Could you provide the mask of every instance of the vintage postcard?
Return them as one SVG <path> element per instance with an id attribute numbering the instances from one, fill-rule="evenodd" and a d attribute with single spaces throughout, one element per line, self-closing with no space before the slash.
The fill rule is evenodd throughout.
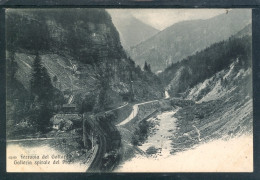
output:
<path id="1" fill-rule="evenodd" d="M 40 8 L 14 9 L 5 9 L 6 65 L 6 133 L 7 141 L 6 172 L 253 172 L 253 115 L 252 90 L 252 9 L 121 9 L 83 8 Z"/>

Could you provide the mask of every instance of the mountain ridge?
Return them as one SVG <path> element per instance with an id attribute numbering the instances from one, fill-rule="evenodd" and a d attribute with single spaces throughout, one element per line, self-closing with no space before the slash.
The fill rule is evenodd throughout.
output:
<path id="1" fill-rule="evenodd" d="M 148 39 L 159 32 L 161 32 L 159 30 L 144 22 L 139 20 L 135 17 L 129 13 L 119 14 L 109 11 L 107 11 L 111 14 L 113 22 L 119 32 L 122 45 L 125 49 L 126 50 L 130 50 L 128 49 Z M 128 30 L 131 29 L 130 31 Z"/>
<path id="2" fill-rule="evenodd" d="M 233 10 L 226 14 L 222 14 L 217 16 L 210 19 L 202 20 L 194 20 L 179 22 L 167 28 L 145 41 L 130 49 L 129 54 L 138 65 L 143 66 L 145 61 L 151 65 L 153 72 L 158 72 L 156 71 L 162 70 L 172 63 L 177 63 L 175 62 L 180 61 L 184 58 L 195 53 L 200 50 L 204 49 L 214 43 L 226 39 L 232 35 L 243 29 L 246 25 L 250 24 L 251 15 L 249 11 L 237 10 Z"/>
<path id="3" fill-rule="evenodd" d="M 231 37 L 227 40 L 216 43 L 205 49 L 201 51 L 196 53 L 195 55 L 189 56 L 181 61 L 171 65 L 164 70 L 159 76 L 164 83 L 166 88 L 172 96 L 177 96 L 183 93 L 188 89 L 191 88 L 201 82 L 215 74 L 224 69 L 228 69 L 232 62 L 238 59 L 240 66 L 246 68 L 251 66 L 251 46 L 252 42 L 251 29 L 251 24 L 246 27 L 235 35 Z"/>

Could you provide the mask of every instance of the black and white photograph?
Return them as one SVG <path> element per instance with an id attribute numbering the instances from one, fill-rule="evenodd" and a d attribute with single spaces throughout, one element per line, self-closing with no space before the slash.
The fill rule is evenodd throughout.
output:
<path id="1" fill-rule="evenodd" d="M 117 173 L 156 172 L 253 172 L 253 111 L 252 68 L 252 9 L 220 9 L 128 8 L 5 8 L 6 98 L 6 172 L 113 172 Z"/>

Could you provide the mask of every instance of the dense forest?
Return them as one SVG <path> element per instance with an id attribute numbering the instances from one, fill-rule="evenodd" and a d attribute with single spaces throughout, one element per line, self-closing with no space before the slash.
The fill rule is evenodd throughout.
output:
<path id="1" fill-rule="evenodd" d="M 42 66 L 41 60 L 38 54 L 36 56 L 31 73 L 31 77 L 30 81 L 31 85 L 29 90 L 25 89 L 23 85 L 15 78 L 15 76 L 18 66 L 14 59 L 14 54 L 11 52 L 10 57 L 7 61 L 6 69 L 8 73 L 6 78 L 7 80 L 7 94 L 6 98 L 7 106 L 7 127 L 9 130 L 7 135 L 10 136 L 14 134 L 21 134 L 30 133 L 38 131 L 45 132 L 50 124 L 50 119 L 55 111 L 57 114 L 58 107 L 64 103 L 64 99 L 60 91 L 53 86 L 49 75 L 45 67 Z M 17 127 L 16 125 L 22 125 Z M 26 127 L 25 129 L 22 127 Z"/>

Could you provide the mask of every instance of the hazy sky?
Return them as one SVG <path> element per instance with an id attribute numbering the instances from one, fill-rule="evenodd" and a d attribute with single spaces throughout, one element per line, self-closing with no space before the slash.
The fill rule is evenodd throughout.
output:
<path id="1" fill-rule="evenodd" d="M 226 9 L 107 9 L 107 11 L 111 14 L 112 18 L 119 18 L 123 16 L 126 16 L 131 15 L 145 23 L 152 26 L 157 29 L 162 30 L 171 25 L 178 22 L 186 20 L 201 19 L 207 19 L 223 13 L 226 13 Z"/>

